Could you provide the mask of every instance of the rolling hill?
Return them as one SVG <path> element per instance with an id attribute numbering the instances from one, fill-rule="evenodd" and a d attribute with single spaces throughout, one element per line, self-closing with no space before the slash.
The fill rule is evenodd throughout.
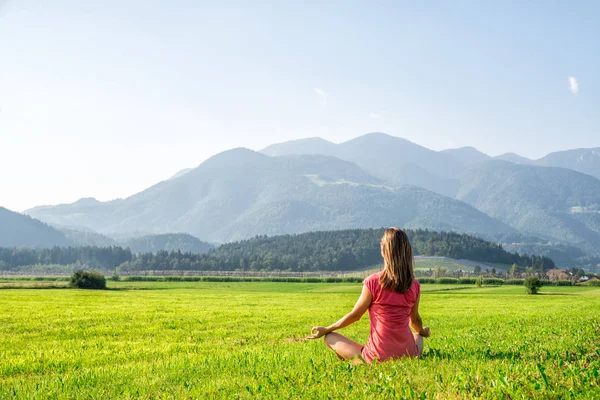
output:
<path id="1" fill-rule="evenodd" d="M 155 253 L 158 251 L 176 251 L 187 252 L 197 254 L 203 254 L 215 247 L 193 236 L 188 234 L 159 234 L 133 238 L 124 241 L 121 246 L 129 248 L 132 253 Z"/>
<path id="2" fill-rule="evenodd" d="M 64 234 L 44 223 L 29 216 L 14 212 L 0 206 L 0 247 L 42 247 L 67 246 L 75 244 L 67 238 Z"/>
<path id="3" fill-rule="evenodd" d="M 520 232 L 554 240 L 559 242 L 573 244 L 597 255 L 600 248 L 600 180 L 569 169 L 520 165 L 502 161 L 491 161 L 463 173 L 460 177 L 461 184 L 457 193 L 457 199 L 469 203 L 479 210 L 515 228 Z"/>

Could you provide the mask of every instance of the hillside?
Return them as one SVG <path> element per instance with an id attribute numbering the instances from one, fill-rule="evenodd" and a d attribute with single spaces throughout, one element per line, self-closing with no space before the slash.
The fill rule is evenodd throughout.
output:
<path id="1" fill-rule="evenodd" d="M 121 270 L 133 271 L 138 270 L 287 270 L 296 271 L 353 270 L 364 269 L 382 263 L 379 244 L 384 228 L 312 232 L 295 235 L 284 235 L 271 237 L 259 236 L 246 240 L 226 244 L 213 249 L 204 254 L 178 251 L 160 251 L 138 254 L 130 249 L 117 246 L 103 247 L 75 247 L 44 249 L 22 249 L 0 248 L 0 269 L 15 270 L 36 264 L 72 266 L 77 263 L 92 268 L 112 271 L 116 265 Z M 508 252 L 497 244 L 464 234 L 418 230 L 407 230 L 415 255 L 468 259 L 475 263 L 506 264 L 516 263 L 521 267 L 551 268 L 555 265 L 550 259 L 534 256 L 523 256 Z"/>
<path id="2" fill-rule="evenodd" d="M 73 229 L 60 227 L 56 227 L 56 229 L 63 233 L 74 245 L 79 246 L 94 246 L 101 247 L 112 246 L 117 245 L 117 241 L 104 235 L 102 235 L 89 229 Z"/>
<path id="3" fill-rule="evenodd" d="M 552 153 L 536 161 L 536 165 L 543 166 L 561 167 L 570 169 L 593 176 L 600 179 L 600 148 L 591 148 L 587 149 L 576 149 L 557 152 Z"/>
<path id="4" fill-rule="evenodd" d="M 489 215 L 500 220 L 524 233 L 565 243 L 573 244 L 597 255 L 600 245 L 600 180 L 587 175 L 563 168 L 549 168 L 520 165 L 499 161 L 493 161 L 469 170 L 460 176 L 461 185 L 457 194 L 457 198 L 470 204 Z"/>
<path id="5" fill-rule="evenodd" d="M 208 252 L 213 246 L 189 234 L 162 234 L 158 235 L 151 235 L 129 239 L 122 243 L 122 246 L 130 248 L 132 253 L 155 253 L 159 251 L 177 251 L 201 254 Z"/>
<path id="6" fill-rule="evenodd" d="M 164 269 L 165 263 L 171 265 L 170 269 L 229 270 L 243 270 L 336 271 L 364 269 L 381 263 L 381 256 L 379 244 L 383 232 L 382 228 L 333 231 L 313 232 L 295 235 L 284 235 L 272 237 L 261 236 L 220 246 L 206 254 L 198 257 L 187 255 L 159 253 L 152 257 L 140 256 L 121 266 L 126 270 Z M 530 266 L 548 269 L 555 267 L 552 260 L 535 256 L 525 257 L 505 251 L 501 246 L 475 237 L 463 234 L 417 230 L 407 230 L 415 254 L 421 255 L 467 259 L 488 263 L 517 264 L 522 268 Z"/>
<path id="7" fill-rule="evenodd" d="M 453 195 L 455 191 L 455 183 L 450 179 L 464 169 L 464 165 L 452 155 L 447 153 L 434 151 L 401 138 L 377 132 L 364 135 L 336 145 L 329 142 L 326 146 L 318 146 L 314 143 L 322 143 L 316 139 L 307 139 L 312 146 L 307 146 L 305 142 L 299 140 L 272 145 L 261 151 L 265 154 L 270 155 L 309 154 L 317 147 L 321 153 L 355 163 L 367 172 L 394 185 L 411 185 L 421 187 L 445 195 Z"/>
<path id="8" fill-rule="evenodd" d="M 39 247 L 68 246 L 74 244 L 64 234 L 44 223 L 28 216 L 14 212 L 0 206 L 0 247 Z"/>
<path id="9" fill-rule="evenodd" d="M 492 159 L 489 155 L 481 152 L 473 147 L 464 147 L 460 148 L 443 150 L 442 152 L 451 156 L 460 163 L 464 165 L 468 165 L 477 164 Z"/>
<path id="10" fill-rule="evenodd" d="M 563 246 L 576 246 L 595 255 L 600 254 L 598 239 L 600 229 L 598 205 L 600 201 L 599 181 L 583 174 L 600 177 L 600 149 L 583 149 L 552 153 L 537 161 L 531 160 L 513 153 L 508 153 L 492 158 L 472 147 L 466 147 L 435 152 L 402 139 L 374 132 L 336 146 L 331 154 L 342 159 L 354 162 L 392 186 L 408 183 L 466 202 L 482 212 L 509 225 L 523 234 L 537 237 L 522 247 L 527 248 L 535 243 L 550 241 Z M 292 142 L 268 147 L 265 152 L 301 153 L 303 149 Z M 566 254 L 561 260 L 572 258 Z M 576 258 L 583 260 L 584 256 Z"/>
<path id="11" fill-rule="evenodd" d="M 335 154 L 337 145 L 326 140 L 316 137 L 312 138 L 300 139 L 278 144 L 276 144 L 269 146 L 261 151 L 264 154 L 271 156 L 281 156 L 294 154 L 299 155 L 303 154 L 306 155 L 331 155 Z"/>
<path id="12" fill-rule="evenodd" d="M 485 234 L 514 231 L 507 226 L 463 203 L 416 187 L 405 186 L 391 187 L 364 171 L 353 163 L 326 156 L 297 156 L 271 157 L 245 149 L 234 149 L 212 157 L 197 168 L 176 179 L 162 182 L 129 198 L 106 203 L 65 205 L 30 209 L 28 213 L 43 220 L 57 224 L 83 225 L 105 234 L 134 231 L 155 233 L 184 232 L 213 242 L 228 242 L 264 234 L 273 235 L 299 233 L 307 231 L 372 227 L 393 225 Z"/>
<path id="13" fill-rule="evenodd" d="M 179 171 L 169 178 L 168 180 L 170 180 L 178 178 L 184 175 L 193 169 L 191 168 L 186 168 Z"/>
<path id="14" fill-rule="evenodd" d="M 494 157 L 495 160 L 502 161 L 506 161 L 511 162 L 516 164 L 520 164 L 529 165 L 534 163 L 534 161 L 527 158 L 514 153 L 505 153 L 498 156 Z"/>

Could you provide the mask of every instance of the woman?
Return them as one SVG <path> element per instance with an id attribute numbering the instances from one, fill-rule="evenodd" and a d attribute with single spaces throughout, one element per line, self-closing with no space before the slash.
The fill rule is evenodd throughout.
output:
<path id="1" fill-rule="evenodd" d="M 316 339 L 324 336 L 325 344 L 336 353 L 339 358 L 357 362 L 361 359 L 369 363 L 375 360 L 383 361 L 404 356 L 418 357 L 422 352 L 425 338 L 431 335 L 428 327 L 424 328 L 418 310 L 420 295 L 420 283 L 414 278 L 412 248 L 405 232 L 397 228 L 388 228 L 381 239 L 381 253 L 384 260 L 384 270 L 367 277 L 364 281 L 361 295 L 352 311 L 335 323 L 327 327 L 319 326 L 312 328 L 311 335 L 306 339 Z M 334 331 L 350 325 L 359 320 L 367 310 L 369 310 L 370 324 L 370 334 L 367 344 L 363 346 Z M 409 325 L 415 332 L 411 332 Z"/>

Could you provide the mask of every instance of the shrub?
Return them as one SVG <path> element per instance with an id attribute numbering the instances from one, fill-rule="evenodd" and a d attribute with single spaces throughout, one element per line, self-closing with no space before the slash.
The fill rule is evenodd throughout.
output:
<path id="1" fill-rule="evenodd" d="M 435 280 L 435 283 L 442 284 L 456 284 L 458 283 L 458 279 L 454 278 L 439 278 Z"/>
<path id="2" fill-rule="evenodd" d="M 417 278 L 418 282 L 422 284 L 431 284 L 436 283 L 436 280 L 433 278 Z"/>
<path id="3" fill-rule="evenodd" d="M 304 277 L 303 279 L 302 277 L 302 282 L 307 283 L 319 283 L 321 282 L 321 278 L 315 277 Z"/>
<path id="4" fill-rule="evenodd" d="M 600 280 L 593 280 L 585 283 L 585 285 L 589 286 L 600 287 Z"/>
<path id="5" fill-rule="evenodd" d="M 483 284 L 486 285 L 500 285 L 504 284 L 504 280 L 497 278 L 484 278 L 483 280 Z"/>
<path id="6" fill-rule="evenodd" d="M 542 286 L 542 282 L 536 277 L 530 277 L 526 279 L 525 278 L 524 284 L 527 293 L 530 294 L 537 294 L 538 290 Z"/>
<path id="7" fill-rule="evenodd" d="M 115 272 L 111 278 L 112 281 L 120 281 L 120 276 L 116 273 Z"/>
<path id="8" fill-rule="evenodd" d="M 477 280 L 476 278 L 460 278 L 458 282 L 460 284 L 476 284 Z"/>
<path id="9" fill-rule="evenodd" d="M 553 283 L 557 286 L 572 286 L 572 282 L 569 280 L 558 280 Z"/>
<path id="10" fill-rule="evenodd" d="M 106 280 L 104 275 L 92 270 L 86 271 L 82 270 L 78 270 L 73 273 L 69 282 L 69 286 L 76 288 L 85 289 L 106 289 Z"/>
<path id="11" fill-rule="evenodd" d="M 483 279 L 480 277 L 478 278 L 477 278 L 475 283 L 478 288 L 482 287 L 483 283 Z"/>

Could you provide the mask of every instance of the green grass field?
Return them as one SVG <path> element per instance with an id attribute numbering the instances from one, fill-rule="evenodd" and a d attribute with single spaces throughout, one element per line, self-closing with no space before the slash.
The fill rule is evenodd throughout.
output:
<path id="1" fill-rule="evenodd" d="M 415 257 L 414 262 L 414 268 L 418 270 L 434 270 L 439 267 L 446 269 L 450 272 L 461 270 L 473 272 L 476 265 L 479 265 L 483 270 L 495 268 L 498 270 L 508 271 L 511 266 L 506 264 L 484 263 L 479 263 L 475 261 L 462 261 L 448 258 L 430 257 Z M 356 273 L 356 276 L 364 276 L 381 270 L 381 265 L 373 265 L 358 273 Z"/>
<path id="2" fill-rule="evenodd" d="M 522 286 L 492 287 L 422 285 L 421 314 L 432 330 L 422 359 L 404 359 L 376 365 L 352 365 L 340 361 L 318 341 L 303 341 L 312 325 L 332 323 L 352 307 L 360 291 L 360 284 L 230 283 L 189 282 L 109 282 L 114 290 L 88 291 L 69 289 L 1 289 L 0 296 L 0 399 L 95 398 L 99 399 L 146 398 L 427 398 L 541 398 L 545 399 L 600 398 L 600 287 L 544 287 L 540 296 L 526 296 Z M 368 317 L 341 332 L 359 342 L 365 342 L 368 335 Z"/>
<path id="3" fill-rule="evenodd" d="M 482 270 L 494 268 L 501 270 L 508 271 L 511 266 L 504 264 L 484 263 L 480 263 L 473 261 L 463 262 L 459 260 L 438 258 L 418 257 L 420 258 L 415 258 L 415 268 L 424 270 L 435 269 L 438 267 L 444 268 L 451 272 L 459 270 L 472 271 L 474 270 L 475 265 L 479 265 L 482 269 Z"/>

